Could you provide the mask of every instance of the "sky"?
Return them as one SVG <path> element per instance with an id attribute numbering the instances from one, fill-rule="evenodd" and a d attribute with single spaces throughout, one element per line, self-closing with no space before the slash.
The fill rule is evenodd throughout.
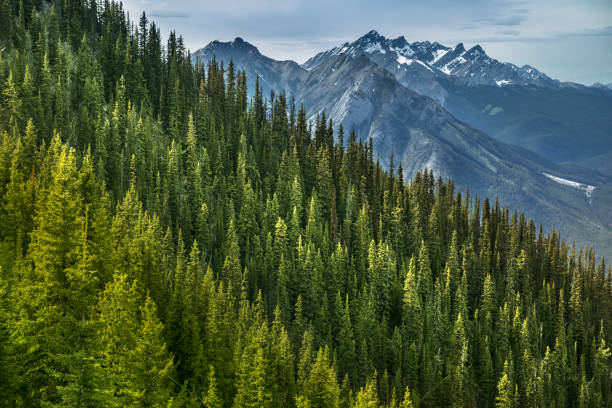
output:
<path id="1" fill-rule="evenodd" d="M 612 0 L 327 0 L 294 1 L 288 0 L 123 0 L 124 8 L 136 22 L 143 11 L 159 26 L 165 37 L 171 29 L 183 36 L 186 46 L 193 52 L 214 40 L 227 41 L 240 37 L 256 46 L 263 54 L 276 59 L 290 59 L 302 63 L 315 54 L 347 41 L 353 41 L 373 29 L 388 38 L 404 35 L 409 42 L 425 40 L 436 41 L 450 47 L 462 41 L 467 48 L 479 43 L 491 57 L 518 65 L 530 64 L 555 79 L 590 84 L 595 82 L 612 83 Z"/>

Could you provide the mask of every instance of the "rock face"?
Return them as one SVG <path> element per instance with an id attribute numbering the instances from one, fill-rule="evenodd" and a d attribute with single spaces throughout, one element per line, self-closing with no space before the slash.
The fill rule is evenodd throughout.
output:
<path id="1" fill-rule="evenodd" d="M 471 192 L 481 196 L 498 197 L 503 204 L 522 210 L 539 223 L 563 232 L 564 236 L 576 241 L 580 245 L 593 242 L 597 250 L 607 255 L 612 255 L 612 179 L 597 172 L 555 163 L 523 148 L 503 143 L 458 119 L 437 100 L 406 85 L 409 77 L 420 86 L 444 96 L 447 105 L 452 106 L 462 93 L 467 100 L 485 90 L 510 90 L 521 88 L 551 92 L 565 92 L 561 86 L 498 86 L 465 84 L 438 70 L 432 64 L 456 60 L 455 55 L 467 55 L 475 60 L 483 57 L 479 48 L 464 51 L 461 45 L 450 49 L 435 43 L 407 43 L 402 37 L 389 41 L 372 31 L 354 43 L 366 52 L 352 52 L 358 48 L 350 44 L 318 55 L 302 66 L 290 61 L 276 61 L 264 56 L 253 46 L 239 39 L 226 43 L 214 42 L 194 54 L 194 59 L 207 60 L 213 57 L 227 65 L 231 59 L 238 69 L 245 70 L 251 84 L 258 75 L 264 91 L 285 91 L 306 107 L 311 121 L 322 112 L 337 125 L 341 123 L 346 131 L 355 130 L 360 139 L 371 137 L 382 164 L 386 166 L 393 151 L 395 163 L 401 161 L 406 176 L 410 177 L 423 168 L 432 169 L 436 175 L 453 178 L 460 189 L 469 186 Z M 489 103 L 478 110 L 483 117 L 496 119 L 505 117 L 509 105 L 500 102 L 494 92 Z M 403 63 L 394 62 L 395 67 L 405 65 L 406 71 L 400 79 L 391 69 L 386 55 L 402 49 Z M 590 197 L 586 197 L 583 191 L 557 182 L 547 175 L 595 187 Z M 475 93 L 465 93 L 467 89 L 479 91 Z M 483 104 L 480 98 L 474 105 Z"/>

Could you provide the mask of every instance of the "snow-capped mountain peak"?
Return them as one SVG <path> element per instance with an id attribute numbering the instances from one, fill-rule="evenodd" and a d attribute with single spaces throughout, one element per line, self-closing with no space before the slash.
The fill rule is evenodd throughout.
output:
<path id="1" fill-rule="evenodd" d="M 374 40 L 379 39 L 383 39 L 384 41 L 384 37 L 379 34 L 376 30 L 371 30 L 366 34 L 359 39 L 370 39 Z"/>
<path id="2" fill-rule="evenodd" d="M 403 35 L 393 39 L 392 38 L 390 45 L 394 48 L 401 48 L 406 46 L 409 45 L 407 41 Z"/>
<path id="3" fill-rule="evenodd" d="M 480 45 L 476 45 L 466 52 L 466 57 L 479 58 L 481 58 L 488 57 Z"/>
<path id="4" fill-rule="evenodd" d="M 487 55 L 481 45 L 475 45 L 466 51 L 463 43 L 459 43 L 453 48 L 445 46 L 437 42 L 423 41 L 409 42 L 402 36 L 392 39 L 387 39 L 376 31 L 372 30 L 352 43 L 345 43 L 328 51 L 323 52 L 308 60 L 303 66 L 308 69 L 315 67 L 329 57 L 335 55 L 346 54 L 354 57 L 365 55 L 379 65 L 397 75 L 397 70 L 401 71 L 401 76 L 409 75 L 414 83 L 414 75 L 422 75 L 427 70 L 437 76 L 449 78 L 468 85 L 480 85 L 503 86 L 512 84 L 523 85 L 534 85 L 550 87 L 557 87 L 558 83 L 536 69 L 530 66 L 519 67 L 513 64 L 501 62 Z M 418 70 L 419 74 L 408 72 Z"/>

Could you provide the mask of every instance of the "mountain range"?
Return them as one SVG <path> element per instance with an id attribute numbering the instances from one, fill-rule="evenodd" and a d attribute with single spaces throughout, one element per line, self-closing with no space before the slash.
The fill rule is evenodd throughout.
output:
<path id="1" fill-rule="evenodd" d="M 553 79 L 529 65 L 519 67 L 513 64 L 501 62 L 488 56 L 479 44 L 467 50 L 461 42 L 454 47 L 447 47 L 435 42 L 419 42 L 409 43 L 402 37 L 387 39 L 376 32 L 372 31 L 352 43 L 347 43 L 317 55 L 307 61 L 303 66 L 309 70 L 333 55 L 345 54 L 353 56 L 363 55 L 393 74 L 401 84 L 414 91 L 432 98 L 459 119 L 501 141 L 522 146 L 556 162 L 570 161 L 588 166 L 588 159 L 612 148 L 612 140 L 609 136 L 609 131 L 612 127 L 612 94 L 607 87 L 589 87 L 574 83 L 561 82 Z M 575 140 L 581 140 L 578 150 Z"/>
<path id="2" fill-rule="evenodd" d="M 490 58 L 479 45 L 466 50 L 462 43 L 450 48 L 435 42 L 407 42 L 403 36 L 389 40 L 373 30 L 354 42 L 344 44 L 314 56 L 301 65 L 293 61 L 278 61 L 262 55 L 256 47 L 240 38 L 230 42 L 212 42 L 192 55 L 194 61 L 208 62 L 212 57 L 227 64 L 231 59 L 238 69 L 246 71 L 251 93 L 257 77 L 264 93 L 285 91 L 298 104 L 306 107 L 310 120 L 314 121 L 322 112 L 337 125 L 341 123 L 347 131 L 354 130 L 361 139 L 371 138 L 383 165 L 387 165 L 392 152 L 396 161 L 400 161 L 408 178 L 424 167 L 438 175 L 453 178 L 461 189 L 469 185 L 470 191 L 480 196 L 498 197 L 502 204 L 521 210 L 550 229 L 561 230 L 564 236 L 580 245 L 591 244 L 608 258 L 612 253 L 612 165 L 612 139 L 608 136 L 612 125 L 612 91 L 606 87 L 560 82 L 527 65 L 521 67 Z"/>
<path id="3" fill-rule="evenodd" d="M 303 64 L 305 68 L 310 69 L 317 65 L 326 58 L 332 55 L 347 54 L 353 56 L 364 54 L 369 55 L 372 60 L 400 78 L 415 64 L 417 69 L 423 72 L 428 71 L 432 77 L 443 75 L 452 77 L 465 84 L 474 85 L 493 85 L 502 86 L 514 84 L 521 85 L 536 84 L 542 86 L 554 87 L 559 86 L 559 82 L 552 79 L 530 66 L 517 67 L 513 64 L 500 62 L 488 56 L 479 44 L 466 51 L 462 42 L 453 47 L 447 47 L 435 42 L 426 41 L 410 43 L 402 36 L 395 39 L 387 39 L 373 30 L 352 43 L 347 43 L 316 55 Z"/>

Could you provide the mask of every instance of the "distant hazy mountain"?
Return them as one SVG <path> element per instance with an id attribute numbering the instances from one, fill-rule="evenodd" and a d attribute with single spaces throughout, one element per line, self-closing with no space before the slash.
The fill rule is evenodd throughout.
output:
<path id="1" fill-rule="evenodd" d="M 593 84 L 592 83 L 591 87 L 594 88 L 606 90 L 612 90 L 612 83 L 606 84 L 602 84 L 601 82 L 597 82 Z"/>
<path id="2" fill-rule="evenodd" d="M 468 185 L 471 191 L 480 196 L 499 197 L 502 203 L 521 210 L 549 228 L 561 229 L 565 236 L 581 244 L 594 243 L 601 253 L 612 256 L 612 179 L 581 167 L 556 164 L 530 151 L 498 141 L 457 118 L 435 99 L 416 92 L 386 67 L 381 56 L 405 41 L 400 40 L 384 41 L 385 46 L 368 54 L 361 52 L 331 52 L 320 54 L 302 66 L 289 61 L 276 61 L 262 55 L 256 48 L 240 39 L 227 43 L 214 42 L 194 54 L 194 59 L 207 60 L 213 57 L 227 64 L 231 58 L 238 69 L 244 69 L 252 82 L 257 75 L 268 90 L 280 91 L 284 89 L 307 108 L 311 121 L 322 112 L 336 124 L 342 123 L 346 131 L 355 130 L 362 139 L 372 137 L 375 149 L 385 166 L 392 151 L 396 162 L 401 161 L 408 178 L 421 168 L 429 168 L 439 175 L 453 178 L 461 189 Z M 413 79 L 422 86 L 440 87 L 438 91 L 447 93 L 447 107 L 459 102 L 461 95 L 472 104 L 482 104 L 481 100 L 469 101 L 477 96 L 490 101 L 501 96 L 490 90 L 503 90 L 509 92 L 522 87 L 532 93 L 537 103 L 551 92 L 570 92 L 543 74 L 533 74 L 533 81 L 543 81 L 544 85 L 527 84 L 518 86 L 472 84 L 452 79 L 452 75 L 434 72 L 435 67 L 425 61 L 408 64 Z M 409 45 L 413 52 L 413 60 L 428 59 L 432 61 L 446 49 L 438 44 L 417 43 Z M 485 116 L 494 118 L 501 114 L 499 99 L 484 108 Z M 367 50 L 366 44 L 373 45 L 374 32 L 356 41 Z M 517 91 L 521 99 L 525 93 Z M 504 70 L 503 64 L 495 69 Z M 505 102 L 513 100 L 506 96 Z"/>

